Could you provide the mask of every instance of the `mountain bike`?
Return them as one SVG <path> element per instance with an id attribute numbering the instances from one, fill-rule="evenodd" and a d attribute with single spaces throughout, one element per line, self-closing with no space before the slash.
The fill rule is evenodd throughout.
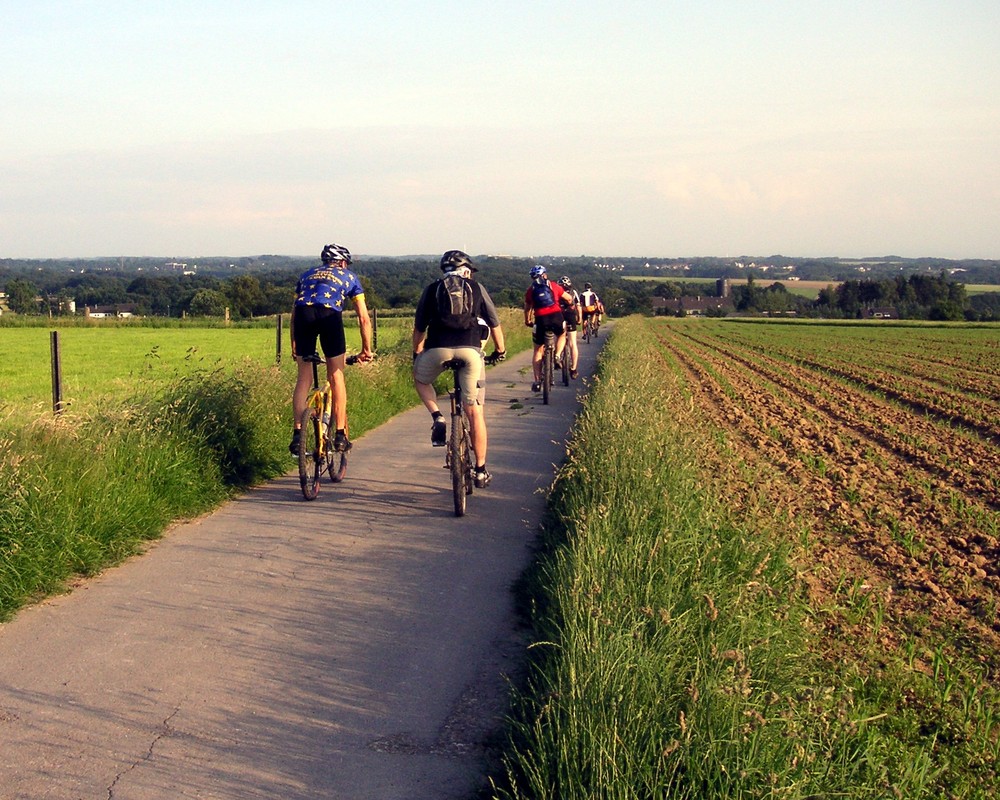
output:
<path id="1" fill-rule="evenodd" d="M 471 435 L 471 424 L 464 410 L 463 396 L 458 372 L 464 367 L 466 362 L 461 358 L 455 358 L 444 362 L 443 366 L 452 370 L 454 389 L 450 391 L 451 423 L 448 445 L 445 455 L 445 467 L 451 472 L 455 515 L 459 517 L 464 516 L 466 509 L 467 497 L 473 493 L 476 462 Z"/>
<path id="2" fill-rule="evenodd" d="M 337 450 L 334 445 L 336 423 L 333 417 L 333 393 L 329 378 L 321 388 L 319 381 L 318 364 L 325 360 L 316 352 L 302 359 L 312 364 L 313 385 L 308 398 L 306 407 L 299 419 L 301 430 L 298 459 L 300 486 L 305 500 L 313 500 L 318 496 L 321 476 L 325 470 L 333 483 L 339 483 L 346 477 L 348 449 Z M 357 362 L 357 356 L 351 356 L 346 359 L 349 365 Z"/>
<path id="3" fill-rule="evenodd" d="M 584 343 L 589 343 L 591 337 L 592 327 L 592 322 L 593 317 L 587 316 L 583 319 L 582 328 L 582 335 L 581 337 Z"/>

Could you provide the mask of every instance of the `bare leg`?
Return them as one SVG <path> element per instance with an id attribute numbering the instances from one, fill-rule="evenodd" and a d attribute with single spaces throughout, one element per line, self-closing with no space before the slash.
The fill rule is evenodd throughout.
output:
<path id="1" fill-rule="evenodd" d="M 476 466 L 481 468 L 486 462 L 488 437 L 483 406 L 471 404 L 464 407 L 470 422 L 472 443 L 476 456 Z"/>
<path id="2" fill-rule="evenodd" d="M 293 393 L 293 405 L 294 427 L 298 427 L 300 418 L 306 407 L 308 398 L 312 385 L 312 375 L 311 364 L 296 356 L 297 368 L 297 378 L 295 387 Z"/>
<path id="3" fill-rule="evenodd" d="M 333 358 L 327 358 L 327 375 L 331 386 L 333 399 L 333 414 L 335 423 L 335 430 L 345 430 L 347 423 L 347 394 L 344 376 L 344 370 L 346 363 L 344 354 Z"/>

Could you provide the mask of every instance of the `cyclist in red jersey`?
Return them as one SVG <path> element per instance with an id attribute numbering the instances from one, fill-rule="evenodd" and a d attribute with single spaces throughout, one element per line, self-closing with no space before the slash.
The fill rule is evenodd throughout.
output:
<path id="1" fill-rule="evenodd" d="M 564 289 L 556 283 L 548 280 L 546 268 L 542 265 L 535 265 L 530 272 L 532 284 L 525 293 L 524 308 L 525 325 L 534 328 L 533 333 L 534 352 L 533 357 L 533 392 L 541 391 L 541 370 L 547 332 L 552 332 L 556 337 L 556 362 L 558 362 L 565 344 L 565 328 L 563 312 L 563 302 Z"/>

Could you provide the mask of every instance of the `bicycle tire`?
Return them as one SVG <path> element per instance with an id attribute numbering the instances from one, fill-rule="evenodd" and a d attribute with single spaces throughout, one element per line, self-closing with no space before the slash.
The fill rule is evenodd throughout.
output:
<path id="1" fill-rule="evenodd" d="M 467 462 L 469 457 L 468 453 L 466 436 L 462 421 L 462 411 L 459 407 L 458 412 L 452 414 L 449 446 L 450 454 L 449 460 L 452 479 L 455 516 L 459 517 L 464 516 L 466 509 L 467 488 L 466 484 L 468 472 Z"/>
<path id="2" fill-rule="evenodd" d="M 321 421 L 315 408 L 309 406 L 300 417 L 301 429 L 298 459 L 300 484 L 303 496 L 307 500 L 313 500 L 319 495 L 320 477 L 323 471 L 323 460 L 320 454 Z"/>
<path id="3" fill-rule="evenodd" d="M 553 349 L 551 345 L 551 341 L 547 338 L 545 349 L 543 356 L 542 367 L 542 386 L 543 404 L 549 404 L 550 394 L 552 386 L 553 362 Z"/>
<path id="4" fill-rule="evenodd" d="M 466 464 L 465 475 L 465 487 L 466 495 L 473 494 L 475 482 L 475 473 L 476 469 L 475 460 L 475 452 L 472 445 L 471 434 L 471 430 L 467 423 L 463 425 L 465 445 Z"/>
<path id="5" fill-rule="evenodd" d="M 560 361 L 562 380 L 564 386 L 568 387 L 570 383 L 570 355 L 568 346 L 565 346 Z"/>
<path id="6" fill-rule="evenodd" d="M 327 447 L 330 454 L 327 465 L 327 471 L 332 482 L 337 483 L 342 482 L 346 476 L 347 466 L 347 451 L 334 451 L 332 447 L 332 441 L 329 439 Z"/>

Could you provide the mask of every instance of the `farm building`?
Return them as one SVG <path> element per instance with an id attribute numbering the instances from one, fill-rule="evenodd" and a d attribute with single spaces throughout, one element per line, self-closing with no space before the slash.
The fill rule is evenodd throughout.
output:
<path id="1" fill-rule="evenodd" d="M 91 307 L 85 307 L 85 316 L 92 318 L 127 318 L 135 315 L 136 307 L 134 304 L 119 304 L 115 305 L 102 305 Z"/>
<path id="2" fill-rule="evenodd" d="M 894 307 L 881 307 L 877 308 L 863 308 L 861 314 L 863 319 L 899 319 L 898 310 Z"/>
<path id="3" fill-rule="evenodd" d="M 703 297 L 699 296 L 691 297 L 686 296 L 675 299 L 656 297 L 652 298 L 652 308 L 654 315 L 697 316 L 702 316 L 708 313 L 727 313 L 732 311 L 734 307 L 732 301 L 729 297 Z"/>

